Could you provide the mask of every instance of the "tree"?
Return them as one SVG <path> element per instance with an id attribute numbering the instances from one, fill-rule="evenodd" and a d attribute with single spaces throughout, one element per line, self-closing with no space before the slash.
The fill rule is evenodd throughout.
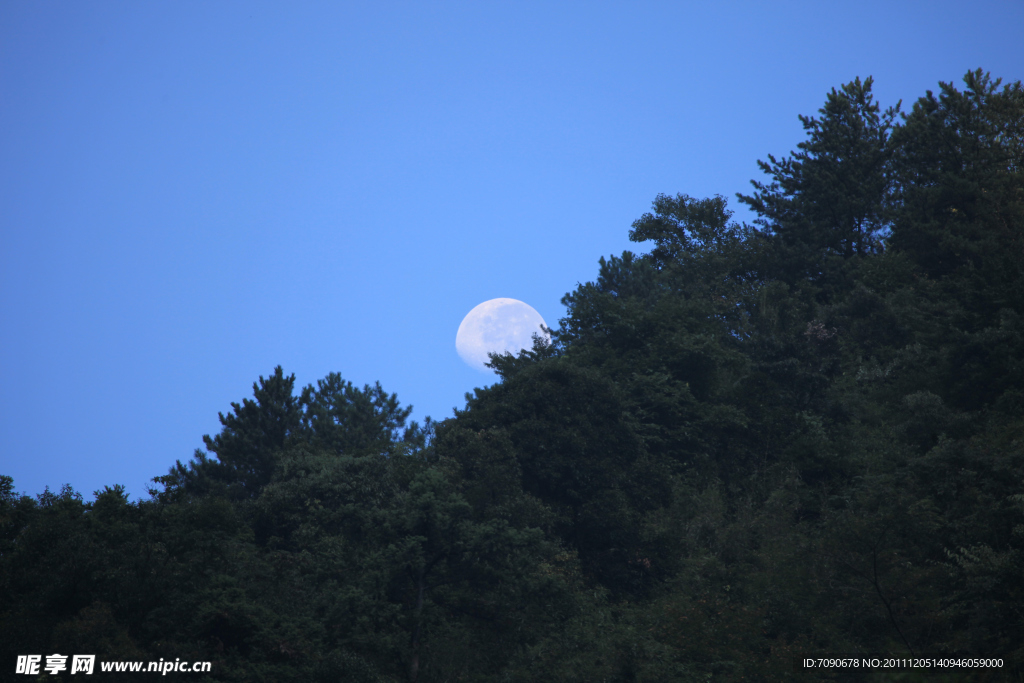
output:
<path id="1" fill-rule="evenodd" d="M 1000 309 L 1009 308 L 1024 315 L 1024 93 L 1020 81 L 1000 87 L 1001 81 L 978 69 L 964 76 L 965 91 L 959 91 L 950 83 L 941 83 L 938 97 L 930 91 L 918 100 L 892 138 L 896 152 L 894 163 L 900 203 L 891 241 L 893 247 L 907 253 L 927 277 L 947 281 L 942 293 L 963 306 L 962 321 L 974 329 L 989 325 Z"/>
<path id="2" fill-rule="evenodd" d="M 294 395 L 294 374 L 286 377 L 279 365 L 273 375 L 265 379 L 261 376 L 253 386 L 254 400 L 244 399 L 241 404 L 232 403 L 232 413 L 219 415 L 223 429 L 216 437 L 203 436 L 206 452 L 197 450 L 188 465 L 177 462 L 168 474 L 153 480 L 165 487 L 164 496 L 221 492 L 237 499 L 253 499 L 271 479 L 285 451 L 300 444 L 338 454 L 385 453 L 393 444 L 401 442 L 414 449 L 424 447 L 432 429 L 430 421 L 422 428 L 415 422 L 405 426 L 413 407 L 402 407 L 395 394 L 388 395 L 378 383 L 358 389 L 335 372 L 305 388 L 299 396 Z"/>
<path id="3" fill-rule="evenodd" d="M 344 380 L 339 373 L 331 373 L 325 378 L 318 381 L 315 390 L 311 384 L 303 390 L 300 403 L 303 409 L 301 420 L 303 438 L 331 451 L 339 453 L 353 453 L 375 448 L 384 451 L 390 444 L 402 441 L 423 446 L 425 435 L 415 422 L 406 428 L 406 421 L 412 411 L 412 406 L 401 407 L 396 394 L 387 395 L 378 381 L 373 387 L 367 385 L 361 390 Z"/>
<path id="4" fill-rule="evenodd" d="M 755 191 L 752 195 L 738 194 L 740 201 L 750 206 L 759 216 L 758 222 L 775 236 L 776 262 L 774 275 L 792 283 L 807 280 L 829 287 L 836 286 L 834 271 L 844 260 L 881 251 L 890 226 L 889 205 L 891 187 L 888 166 L 891 153 L 888 141 L 900 105 L 882 112 L 871 93 L 873 80 L 869 77 L 862 82 L 859 78 L 829 93 L 820 118 L 800 116 L 808 137 L 790 157 L 779 160 L 769 154 L 769 162 L 759 161 L 758 165 L 770 178 L 770 182 L 752 181 Z"/>
<path id="5" fill-rule="evenodd" d="M 470 399 L 466 411 L 457 412 L 457 422 L 478 433 L 499 430 L 508 437 L 521 473 L 521 489 L 551 508 L 553 530 L 564 543 L 578 552 L 584 571 L 616 591 L 642 591 L 653 579 L 649 566 L 636 561 L 657 553 L 657 542 L 645 543 L 642 532 L 644 515 L 667 504 L 669 497 L 668 469 L 646 451 L 643 440 L 619 390 L 609 378 L 593 368 L 581 367 L 566 358 L 551 358 L 525 369 L 499 385 L 480 391 Z M 659 565 L 652 572 L 663 571 Z"/>
<path id="6" fill-rule="evenodd" d="M 298 393 L 279 367 L 221 419 L 223 430 L 188 465 L 176 464 L 151 500 L 131 503 L 121 487 L 107 487 L 88 503 L 68 487 L 36 497 L 15 496 L 10 478 L 0 476 L 0 646 L 8 656 L 57 644 L 115 659 L 213 660 L 217 680 L 390 682 L 783 680 L 791 677 L 794 656 L 846 652 L 928 653 L 1005 659 L 998 676 L 1020 677 L 1024 669 L 1024 488 L 1024 265 L 1020 239 L 1024 221 L 1024 90 L 972 71 L 964 93 L 949 85 L 919 100 L 900 124 L 872 102 L 869 79 L 832 91 L 819 118 L 803 118 L 808 135 L 792 157 L 761 164 L 771 178 L 746 199 L 760 214 L 760 229 L 733 223 L 724 198 L 659 195 L 629 234 L 651 251 L 601 259 L 597 276 L 565 296 L 566 314 L 549 343 L 538 337 L 530 351 L 490 358 L 501 382 L 468 395 L 466 408 L 442 423 L 408 424 L 410 410 L 376 384 L 357 388 L 335 373 Z M 836 670 L 835 680 L 860 680 L 863 671 Z"/>

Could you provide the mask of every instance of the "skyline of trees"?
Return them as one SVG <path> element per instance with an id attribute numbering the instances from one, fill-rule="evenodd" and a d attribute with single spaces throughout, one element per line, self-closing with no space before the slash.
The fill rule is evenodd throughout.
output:
<path id="1" fill-rule="evenodd" d="M 808 680 L 792 665 L 796 656 L 847 652 L 1002 657 L 1003 670 L 958 670 L 948 680 L 996 681 L 1024 675 L 1024 143 L 1024 89 L 977 70 L 918 99 L 906 113 L 874 102 L 871 77 L 832 89 L 817 116 L 801 116 L 807 138 L 789 155 L 758 163 L 767 177 L 738 199 L 758 214 L 754 225 L 734 223 L 726 198 L 659 195 L 628 233 L 649 252 L 601 258 L 596 278 L 565 295 L 566 314 L 551 337 L 518 354 L 491 357 L 500 382 L 474 391 L 451 419 L 419 425 L 379 384 L 357 388 L 335 373 L 299 391 L 280 366 L 253 384 L 253 398 L 235 402 L 203 449 L 155 479 L 151 499 L 130 503 L 121 487 L 105 488 L 89 503 L 71 489 L 18 497 L 9 477 L 0 478 L 0 642 L 4 655 L 76 648 L 112 659 L 174 658 L 215 662 L 209 681 L 751 681 Z M 821 680 L 927 680 L 934 672 L 838 671 L 820 675 Z"/>

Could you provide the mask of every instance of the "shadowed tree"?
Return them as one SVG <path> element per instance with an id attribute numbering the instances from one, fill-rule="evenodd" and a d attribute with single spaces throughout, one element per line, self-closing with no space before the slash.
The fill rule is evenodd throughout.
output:
<path id="1" fill-rule="evenodd" d="M 819 117 L 800 116 L 807 138 L 790 157 L 779 159 L 769 155 L 768 162 L 759 161 L 758 165 L 770 178 L 769 182 L 751 181 L 756 191 L 751 195 L 736 195 L 759 215 L 758 222 L 775 236 L 776 264 L 773 275 L 793 283 L 804 279 L 830 287 L 835 286 L 836 270 L 844 259 L 879 252 L 888 233 L 890 221 L 888 204 L 891 190 L 888 164 L 891 153 L 888 141 L 899 106 L 882 111 L 871 95 L 871 77 L 862 81 L 858 79 L 830 92 Z"/>

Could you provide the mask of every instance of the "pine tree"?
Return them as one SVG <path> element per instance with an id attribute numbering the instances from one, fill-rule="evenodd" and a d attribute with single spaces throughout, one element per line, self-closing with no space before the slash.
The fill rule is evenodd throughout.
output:
<path id="1" fill-rule="evenodd" d="M 779 160 L 769 154 L 769 162 L 759 161 L 758 165 L 770 178 L 769 182 L 751 181 L 756 191 L 751 195 L 738 194 L 739 199 L 758 213 L 760 224 L 776 237 L 776 276 L 791 283 L 807 280 L 828 286 L 842 260 L 881 251 L 890 225 L 888 206 L 891 190 L 891 182 L 887 169 L 890 152 L 888 141 L 899 106 L 882 111 L 871 94 L 872 78 L 857 79 L 829 93 L 819 118 L 799 116 L 808 137 L 791 156 Z"/>

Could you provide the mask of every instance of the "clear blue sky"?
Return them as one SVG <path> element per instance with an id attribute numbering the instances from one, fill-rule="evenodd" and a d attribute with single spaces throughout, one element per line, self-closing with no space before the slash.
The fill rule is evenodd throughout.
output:
<path id="1" fill-rule="evenodd" d="M 556 327 L 564 293 L 595 276 L 597 257 L 629 249 L 628 228 L 659 192 L 733 196 L 758 175 L 756 159 L 789 152 L 803 137 L 797 115 L 815 113 L 831 87 L 872 74 L 881 103 L 907 102 L 979 66 L 1010 81 L 1024 78 L 1024 2 L 420 2 L 11 2 L 0 5 L 0 473 L 14 476 L 16 489 L 33 494 L 68 483 L 87 496 L 105 484 L 123 483 L 134 496 L 219 429 L 217 414 L 251 393 L 251 383 L 280 364 L 303 386 L 335 370 L 359 385 L 379 380 L 421 417 L 447 418 L 471 388 L 494 380 L 465 366 L 453 347 L 460 320 L 474 305 L 497 296 L 524 300 Z"/>

